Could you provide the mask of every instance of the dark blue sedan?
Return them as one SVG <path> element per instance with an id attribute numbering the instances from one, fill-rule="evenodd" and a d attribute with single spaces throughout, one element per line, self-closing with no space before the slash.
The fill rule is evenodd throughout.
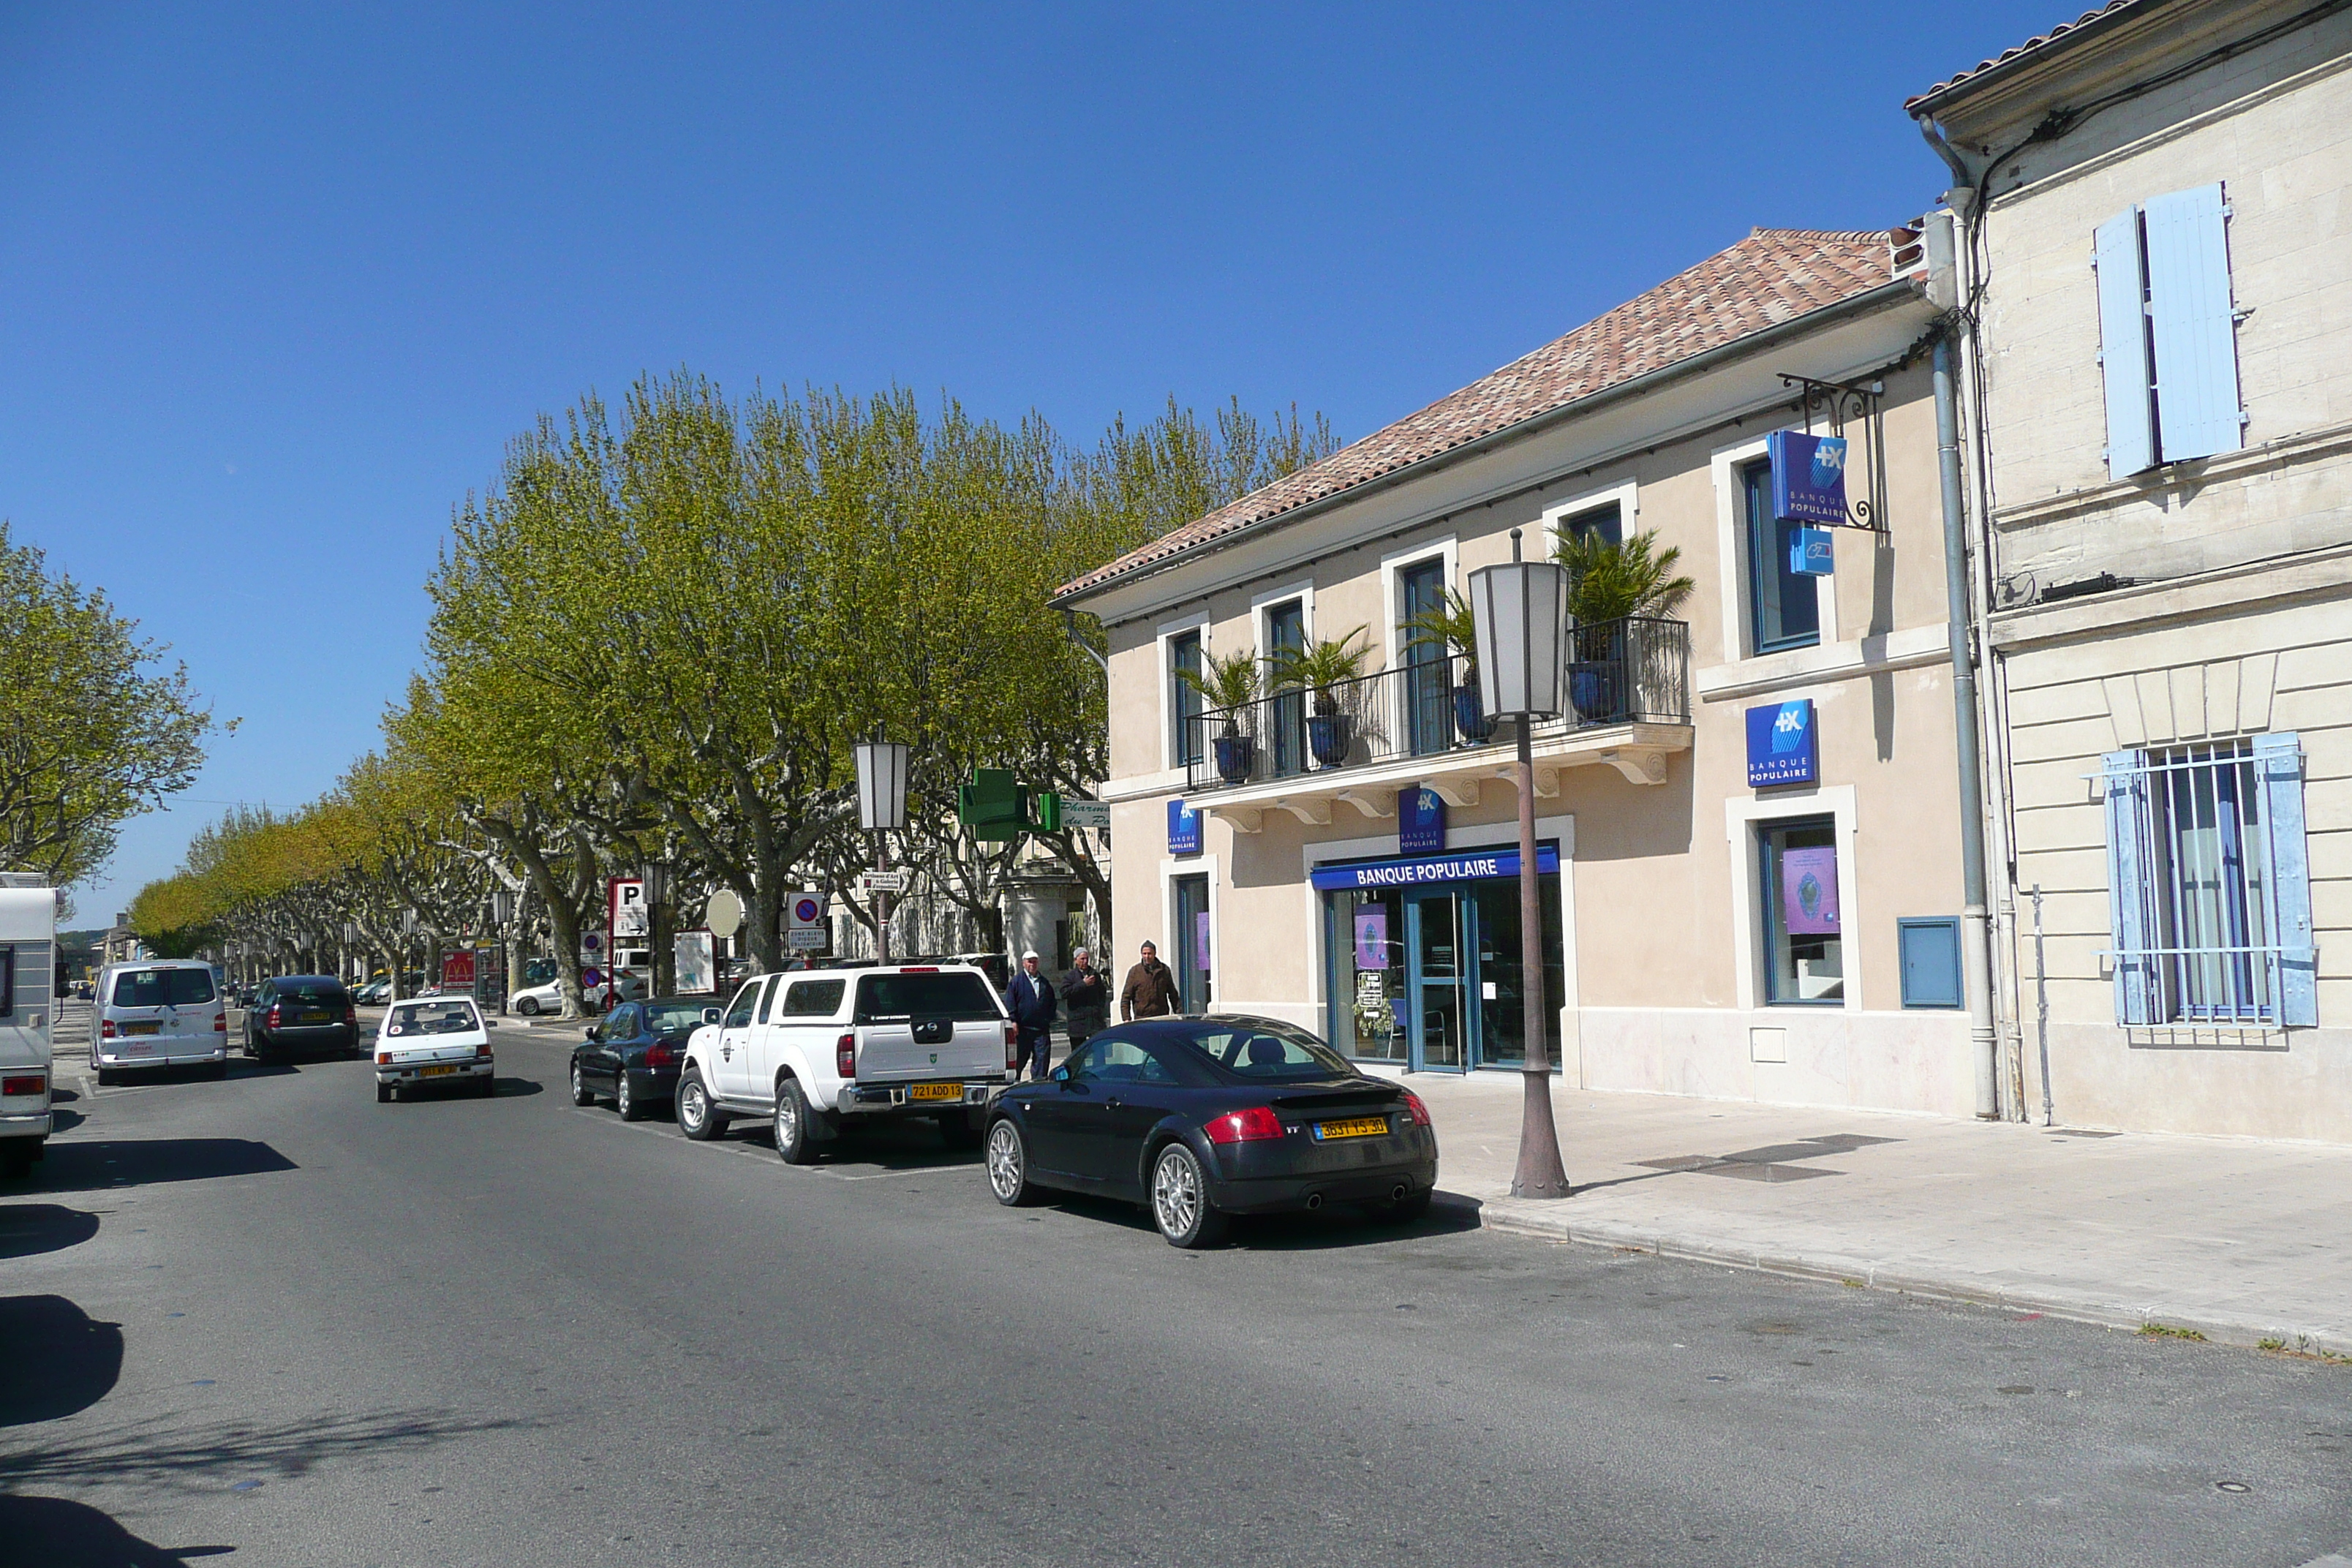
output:
<path id="1" fill-rule="evenodd" d="M 1016 1086 L 994 1101 L 985 1142 L 987 1174 L 995 1196 L 1008 1205 L 1034 1201 L 1041 1188 L 1097 1193 L 1143 1204 L 1168 1241 L 1182 1248 L 1210 1246 L 1223 1238 L 1231 1215 L 1320 1209 L 1328 1204 L 1362 1205 L 1377 1216 L 1404 1222 L 1425 1213 L 1437 1173 L 1437 1145 L 1426 1108 L 1409 1089 L 1364 1073 L 1318 1039 L 1284 1023 L 1246 1016 L 1211 1016 L 1132 1022 L 1097 1034 L 1045 1080 Z"/>
<path id="2" fill-rule="evenodd" d="M 691 1031 L 707 1022 L 717 1022 L 719 1011 L 705 997 L 670 997 L 620 1004 L 594 1026 L 574 1051 L 570 1070 L 572 1104 L 586 1107 L 599 1098 L 610 1098 L 623 1120 L 642 1120 L 650 1102 L 668 1100 L 674 1093 Z"/>

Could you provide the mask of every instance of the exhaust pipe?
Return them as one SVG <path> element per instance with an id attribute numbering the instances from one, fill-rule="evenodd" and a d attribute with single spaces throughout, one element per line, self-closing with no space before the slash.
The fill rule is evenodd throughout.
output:
<path id="1" fill-rule="evenodd" d="M 1397 1184 L 1391 1191 L 1390 1197 L 1391 1203 L 1401 1203 L 1404 1201 L 1408 1193 L 1408 1187 L 1403 1184 Z"/>
<path id="2" fill-rule="evenodd" d="M 1310 1212 L 1318 1210 L 1323 1205 L 1323 1195 L 1318 1192 L 1307 1194 L 1305 1202 L 1305 1207 Z"/>

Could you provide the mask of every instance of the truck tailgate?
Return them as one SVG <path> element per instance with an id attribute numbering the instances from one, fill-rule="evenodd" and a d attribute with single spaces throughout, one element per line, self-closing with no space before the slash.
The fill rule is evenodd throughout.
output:
<path id="1" fill-rule="evenodd" d="M 1005 1061 L 1005 1024 L 1003 1019 L 918 1018 L 870 1022 L 857 1026 L 856 1077 L 861 1083 L 1002 1076 Z"/>

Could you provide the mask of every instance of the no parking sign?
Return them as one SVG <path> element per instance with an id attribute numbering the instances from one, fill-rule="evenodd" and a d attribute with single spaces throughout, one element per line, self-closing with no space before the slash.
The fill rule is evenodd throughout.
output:
<path id="1" fill-rule="evenodd" d="M 797 951 L 816 951 L 829 947 L 829 932 L 825 917 L 825 900 L 820 894 L 811 891 L 787 895 L 785 912 L 786 948 Z"/>

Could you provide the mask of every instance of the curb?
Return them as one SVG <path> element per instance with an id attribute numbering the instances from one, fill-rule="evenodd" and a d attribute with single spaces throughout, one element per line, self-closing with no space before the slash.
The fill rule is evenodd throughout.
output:
<path id="1" fill-rule="evenodd" d="M 2169 1305 L 2161 1301 L 2133 1302 L 2053 1290 L 2021 1289 L 1982 1279 L 1920 1272 L 1914 1267 L 1892 1267 L 1839 1255 L 1780 1256 L 1714 1237 L 1680 1235 L 1607 1221 L 1556 1220 L 1502 1206 L 1506 1200 L 1480 1199 L 1440 1189 L 1440 1196 L 1474 1209 L 1481 1227 L 1558 1242 L 1650 1254 L 1660 1258 L 1726 1266 L 1856 1289 L 1877 1289 L 1920 1299 L 2048 1316 L 2136 1332 L 2152 1325 L 2202 1336 L 2208 1342 L 2259 1350 L 2265 1340 L 2294 1345 L 2302 1352 L 2352 1355 L 2352 1332 L 2341 1327 L 2302 1327 Z"/>

